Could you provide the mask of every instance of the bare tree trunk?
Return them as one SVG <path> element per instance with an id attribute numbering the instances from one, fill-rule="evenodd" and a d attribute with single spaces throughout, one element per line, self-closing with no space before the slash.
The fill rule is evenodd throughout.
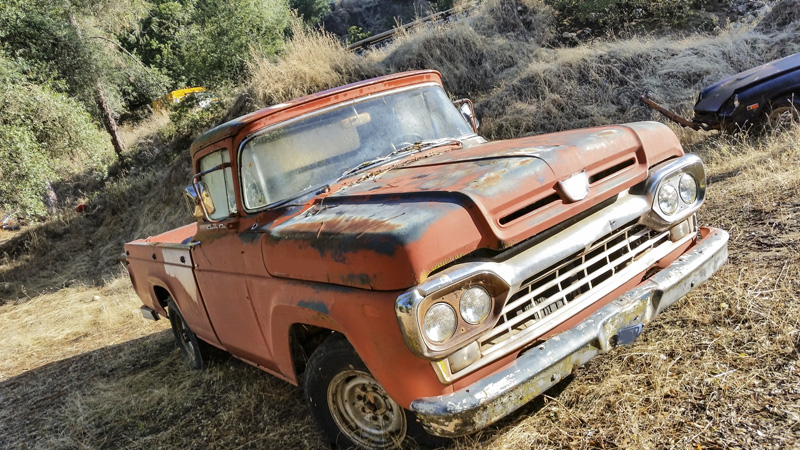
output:
<path id="1" fill-rule="evenodd" d="M 96 85 L 97 104 L 100 109 L 104 125 L 112 140 L 112 144 L 117 155 L 118 160 L 122 158 L 122 153 L 125 146 L 120 134 L 119 133 L 116 122 L 106 100 L 102 87 L 99 80 Z"/>
<path id="2" fill-rule="evenodd" d="M 124 147 L 124 143 L 117 128 L 117 125 L 106 99 L 100 80 L 96 80 L 96 104 L 100 110 L 104 126 L 111 137 L 113 147 L 117 156 L 118 160 L 121 160 Z M 82 31 L 78 25 L 75 16 L 71 14 L 69 19 L 79 38 L 83 39 Z"/>

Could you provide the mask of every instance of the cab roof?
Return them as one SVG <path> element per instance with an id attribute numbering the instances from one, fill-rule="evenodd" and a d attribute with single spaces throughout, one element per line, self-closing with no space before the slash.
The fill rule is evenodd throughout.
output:
<path id="1" fill-rule="evenodd" d="M 206 132 L 193 141 L 190 148 L 190 152 L 193 158 L 197 152 L 208 146 L 236 135 L 243 128 L 252 123 L 280 113 L 296 110 L 296 115 L 307 113 L 323 107 L 384 91 L 427 82 L 435 82 L 441 85 L 441 74 L 434 70 L 418 70 L 393 74 L 366 80 L 331 89 L 268 107 L 237 118 L 217 126 Z"/>

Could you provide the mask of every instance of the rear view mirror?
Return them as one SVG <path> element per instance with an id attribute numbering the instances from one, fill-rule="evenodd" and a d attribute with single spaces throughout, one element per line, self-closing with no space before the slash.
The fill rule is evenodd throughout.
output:
<path id="1" fill-rule="evenodd" d="M 207 187 L 204 182 L 198 182 L 185 188 L 185 193 L 184 197 L 192 213 L 195 218 L 207 218 L 206 213 L 209 215 L 213 214 L 216 210 L 213 200 L 210 195 Z"/>
<path id="2" fill-rule="evenodd" d="M 456 106 L 462 116 L 472 128 L 477 135 L 478 131 L 479 123 L 476 115 L 473 103 L 470 99 L 460 99 L 452 103 Z"/>

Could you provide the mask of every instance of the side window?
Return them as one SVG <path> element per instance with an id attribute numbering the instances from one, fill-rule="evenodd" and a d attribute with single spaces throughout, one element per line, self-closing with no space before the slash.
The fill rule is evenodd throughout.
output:
<path id="1" fill-rule="evenodd" d="M 218 170 L 202 176 L 202 180 L 208 187 L 216 209 L 209 216 L 213 220 L 223 219 L 230 216 L 236 212 L 236 205 L 231 168 L 229 167 L 222 170 Z M 222 150 L 212 153 L 204 157 L 199 161 L 200 171 L 205 171 L 230 161 L 229 155 L 227 149 Z"/>

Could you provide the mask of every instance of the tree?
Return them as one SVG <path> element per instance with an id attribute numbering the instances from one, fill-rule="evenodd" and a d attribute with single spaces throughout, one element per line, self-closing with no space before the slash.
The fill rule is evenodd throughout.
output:
<path id="1" fill-rule="evenodd" d="M 58 0 L 54 1 L 36 0 L 28 2 L 9 0 L 0 6 L 0 47 L 19 62 L 29 68 L 33 78 L 46 83 L 78 99 L 101 120 L 111 137 L 118 155 L 121 155 L 124 145 L 116 130 L 116 117 L 132 103 L 143 98 L 148 102 L 159 83 L 153 83 L 131 55 L 122 53 L 113 40 L 115 33 L 136 28 L 140 19 L 149 9 L 143 1 L 111 0 Z"/>
<path id="2" fill-rule="evenodd" d="M 247 62 L 253 50 L 257 50 L 260 54 L 273 55 L 283 49 L 283 40 L 290 26 L 290 14 L 287 0 L 233 0 L 225 2 L 216 0 L 153 0 L 149 16 L 144 19 L 136 32 L 122 36 L 122 42 L 126 49 L 140 57 L 145 64 L 156 67 L 171 78 L 173 88 L 193 86 L 213 87 L 220 84 L 237 84 L 245 77 Z"/>
<path id="3" fill-rule="evenodd" d="M 282 49 L 285 35 L 290 25 L 290 15 L 286 0 L 232 0 L 224 2 L 209 0 L 197 0 L 192 23 L 181 33 L 183 41 L 183 54 L 189 82 L 196 85 L 232 83 L 237 84 L 245 79 L 247 72 L 247 62 L 254 50 L 260 54 L 274 54 Z"/>
<path id="4" fill-rule="evenodd" d="M 311 25 L 315 25 L 321 23 L 323 18 L 330 12 L 330 6 L 328 0 L 290 0 L 289 4 L 292 9 L 296 10 L 299 16 L 307 23 Z"/>
<path id="5" fill-rule="evenodd" d="M 0 51 L 0 110 L 4 111 L 0 116 L 0 205 L 8 211 L 14 211 L 24 216 L 45 214 L 42 198 L 47 182 L 85 170 L 102 170 L 113 155 L 106 135 L 96 127 L 89 115 L 80 103 L 57 91 L 47 84 L 40 84 L 29 79 L 23 72 L 29 68 L 12 61 Z"/>

